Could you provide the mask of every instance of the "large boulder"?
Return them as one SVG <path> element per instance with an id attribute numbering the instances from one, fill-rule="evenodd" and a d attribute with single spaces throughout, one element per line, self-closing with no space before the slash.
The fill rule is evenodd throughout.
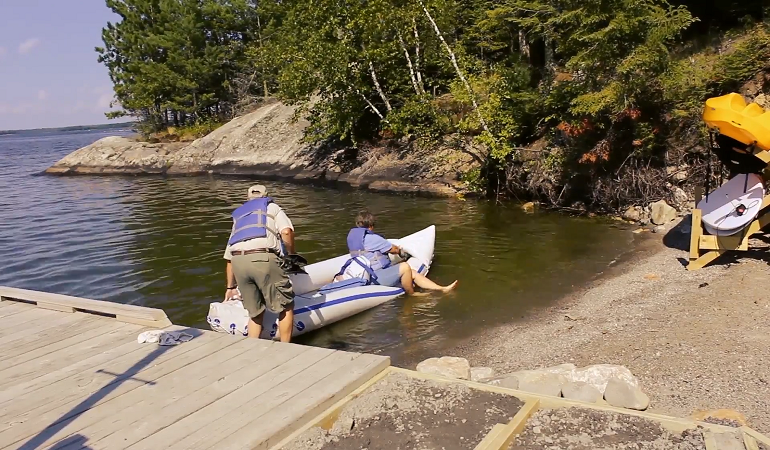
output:
<path id="1" fill-rule="evenodd" d="M 676 209 L 667 204 L 664 200 L 661 200 L 650 205 L 651 209 L 651 220 L 654 224 L 659 225 L 663 225 L 667 223 L 676 219 L 677 215 Z"/>
<path id="2" fill-rule="evenodd" d="M 585 382 L 579 381 L 571 381 L 562 385 L 561 392 L 563 397 L 567 399 L 593 403 L 595 403 L 602 399 L 602 393 L 594 386 Z"/>
<path id="3" fill-rule="evenodd" d="M 641 391 L 638 387 L 634 386 L 619 378 L 613 378 L 609 380 L 604 393 L 604 399 L 612 406 L 638 410 L 646 410 L 649 405 L 649 397 Z"/>
<path id="4" fill-rule="evenodd" d="M 471 374 L 470 379 L 475 382 L 493 378 L 495 375 L 494 369 L 487 367 L 471 367 Z"/>
<path id="5" fill-rule="evenodd" d="M 416 368 L 417 372 L 427 373 L 441 376 L 451 378 L 469 380 L 471 376 L 471 370 L 469 362 L 464 358 L 446 356 L 438 358 L 430 358 L 425 360 L 418 364 Z"/>
<path id="6" fill-rule="evenodd" d="M 601 364 L 597 364 L 574 370 L 569 376 L 571 381 L 584 382 L 596 388 L 602 395 L 610 379 L 617 378 L 632 386 L 636 387 L 640 386 L 638 380 L 631 372 L 628 368 L 620 365 Z"/>

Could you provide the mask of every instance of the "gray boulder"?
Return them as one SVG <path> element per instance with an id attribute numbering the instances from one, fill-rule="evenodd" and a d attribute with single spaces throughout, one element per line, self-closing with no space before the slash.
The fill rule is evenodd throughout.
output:
<path id="1" fill-rule="evenodd" d="M 649 405 L 649 397 L 645 394 L 639 388 L 627 383 L 623 380 L 618 378 L 613 378 L 609 380 L 604 393 L 604 399 L 612 406 L 643 411 L 647 409 Z"/>
<path id="2" fill-rule="evenodd" d="M 471 367 L 470 377 L 471 381 L 476 381 L 476 382 L 492 378 L 496 375 L 494 369 L 486 367 Z"/>
<path id="3" fill-rule="evenodd" d="M 602 397 L 602 393 L 595 387 L 585 382 L 579 381 L 574 382 L 568 382 L 563 385 L 561 391 L 563 397 L 572 400 L 582 401 L 592 403 L 598 402 Z"/>
<path id="4" fill-rule="evenodd" d="M 652 222 L 657 225 L 663 225 L 671 221 L 676 219 L 677 213 L 675 209 L 669 205 L 663 200 L 659 201 L 651 204 L 651 214 L 650 214 Z"/>
<path id="5" fill-rule="evenodd" d="M 469 362 L 464 358 L 444 356 L 440 358 L 430 358 L 425 360 L 418 364 L 416 368 L 417 372 L 427 373 L 441 376 L 451 378 L 469 380 L 471 376 L 471 370 Z"/>

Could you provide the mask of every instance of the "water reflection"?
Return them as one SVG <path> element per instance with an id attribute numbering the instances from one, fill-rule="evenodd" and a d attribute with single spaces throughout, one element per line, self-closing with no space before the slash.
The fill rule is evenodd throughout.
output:
<path id="1" fill-rule="evenodd" d="M 34 176 L 70 151 L 102 136 L 92 132 L 64 136 L 20 139 L 0 137 L 0 250 L 5 257 L 0 266 L 0 284 L 163 308 L 176 324 L 204 327 L 208 304 L 223 297 L 224 280 L 222 255 L 231 224 L 228 214 L 243 201 L 246 188 L 254 181 L 245 178 L 67 177 Z M 525 215 L 519 209 L 483 202 L 430 199 L 378 194 L 353 190 L 337 190 L 269 182 L 270 193 L 284 207 L 297 228 L 297 250 L 312 262 L 345 253 L 345 238 L 359 208 L 367 207 L 378 216 L 378 231 L 388 237 L 401 237 L 435 223 L 437 230 L 436 256 L 430 276 L 442 284 L 459 278 L 461 286 L 453 293 L 398 299 L 301 339 L 307 343 L 351 350 L 376 351 L 393 356 L 395 361 L 412 360 L 438 352 L 452 341 L 465 338 L 495 324 L 519 318 L 528 308 L 549 303 L 603 269 L 631 240 L 628 233 L 594 221 L 549 214 Z"/>

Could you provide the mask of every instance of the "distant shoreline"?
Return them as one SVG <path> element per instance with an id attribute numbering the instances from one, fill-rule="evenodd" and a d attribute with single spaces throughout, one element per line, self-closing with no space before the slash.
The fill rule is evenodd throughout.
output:
<path id="1" fill-rule="evenodd" d="M 136 121 L 130 121 L 126 122 L 90 125 L 82 125 L 62 127 L 39 128 L 27 129 L 4 130 L 0 130 L 0 136 L 9 135 L 15 135 L 45 132 L 61 132 L 84 131 L 112 130 L 126 128 L 132 128 L 136 125 Z"/>

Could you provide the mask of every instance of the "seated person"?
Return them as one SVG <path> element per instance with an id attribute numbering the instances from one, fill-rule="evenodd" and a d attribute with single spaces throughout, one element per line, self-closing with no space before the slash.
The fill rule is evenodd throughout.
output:
<path id="1" fill-rule="evenodd" d="M 405 253 L 400 247 L 392 244 L 380 235 L 374 233 L 375 218 L 368 210 L 362 210 L 356 218 L 356 227 L 351 229 L 347 238 L 348 249 L 353 258 L 344 266 L 343 271 L 350 266 L 357 265 L 367 272 L 372 273 L 376 276 L 376 283 L 385 286 L 396 286 L 400 284 L 407 294 L 414 295 L 414 285 L 427 290 L 434 290 L 447 292 L 455 288 L 458 280 L 447 286 L 440 286 L 417 272 L 405 261 L 393 266 L 387 254 L 395 254 L 404 255 Z M 361 256 L 370 264 L 360 264 L 355 261 Z"/>

